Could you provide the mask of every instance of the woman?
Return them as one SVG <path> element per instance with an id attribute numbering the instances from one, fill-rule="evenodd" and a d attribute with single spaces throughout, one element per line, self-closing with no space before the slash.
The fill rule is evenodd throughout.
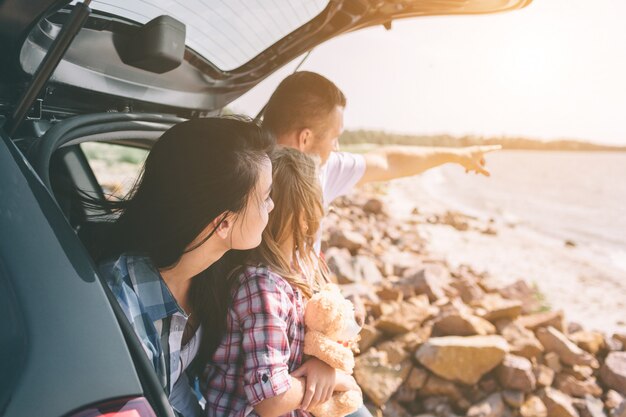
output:
<path id="1" fill-rule="evenodd" d="M 275 202 L 275 209 L 271 214 L 261 245 L 257 249 L 250 251 L 230 276 L 225 287 L 211 286 L 215 298 L 232 300 L 212 312 L 216 325 L 204 329 L 213 335 L 212 343 L 206 346 L 210 358 L 202 380 L 206 401 L 206 414 L 211 417 L 245 416 L 251 413 L 265 417 L 282 415 L 307 416 L 306 410 L 329 399 L 333 392 L 358 388 L 353 378 L 334 369 L 316 358 L 303 359 L 304 325 L 304 303 L 325 279 L 318 266 L 319 261 L 314 250 L 314 243 L 323 213 L 320 187 L 315 163 L 312 158 L 294 149 L 284 148 L 273 153 L 273 187 L 271 195 Z M 230 260 L 222 259 L 219 263 L 225 270 Z"/>
<path id="2" fill-rule="evenodd" d="M 188 121 L 174 126 L 161 136 L 149 153 L 140 179 L 128 199 L 104 204 L 120 213 L 105 244 L 100 270 L 138 336 L 168 395 L 173 409 L 185 417 L 202 415 L 199 404 L 192 392 L 185 371 L 197 353 L 202 333 L 200 316 L 203 300 L 191 298 L 192 287 L 207 277 L 204 271 L 231 249 L 250 249 L 258 246 L 273 205 L 269 195 L 271 186 L 271 163 L 267 153 L 273 145 L 272 140 L 254 123 L 236 119 L 208 118 Z"/>

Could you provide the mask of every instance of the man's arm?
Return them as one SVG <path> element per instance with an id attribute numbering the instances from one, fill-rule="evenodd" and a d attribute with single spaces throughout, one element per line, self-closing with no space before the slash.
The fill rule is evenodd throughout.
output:
<path id="1" fill-rule="evenodd" d="M 487 176 L 491 175 L 485 168 L 484 154 L 501 149 L 501 145 L 490 145 L 488 146 L 475 146 L 460 148 L 438 147 L 396 146 L 382 148 L 368 153 L 364 155 L 366 165 L 365 172 L 358 185 L 374 181 L 387 181 L 392 179 L 420 174 L 430 169 L 450 162 L 459 164 L 465 168 L 466 172 L 473 171 Z"/>

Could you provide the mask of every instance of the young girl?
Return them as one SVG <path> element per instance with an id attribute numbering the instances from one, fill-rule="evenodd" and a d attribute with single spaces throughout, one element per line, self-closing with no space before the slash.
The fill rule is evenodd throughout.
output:
<path id="1" fill-rule="evenodd" d="M 307 409 L 330 398 L 334 391 L 359 389 L 352 377 L 337 371 L 316 358 L 303 361 L 304 326 L 303 322 L 304 302 L 324 279 L 318 268 L 318 260 L 313 247 L 323 212 L 320 187 L 315 163 L 312 158 L 292 148 L 282 148 L 272 155 L 273 171 L 273 187 L 271 195 L 275 205 L 259 248 L 248 253 L 243 267 L 238 268 L 230 277 L 230 284 L 220 298 L 231 299 L 218 322 L 223 319 L 226 328 L 216 328 L 216 337 L 210 351 L 212 355 L 202 378 L 208 416 L 245 416 L 251 414 L 263 416 L 308 415 Z"/>
<path id="2" fill-rule="evenodd" d="M 274 142 L 253 123 L 235 119 L 208 118 L 184 122 L 171 128 L 154 145 L 146 160 L 141 179 L 127 200 L 100 203 L 107 208 L 121 212 L 103 249 L 100 271 L 129 320 L 165 389 L 174 410 L 186 417 L 203 415 L 199 404 L 190 387 L 185 370 L 196 355 L 203 334 L 201 330 L 202 304 L 190 296 L 201 281 L 209 279 L 203 272 L 230 249 L 249 249 L 258 246 L 272 206 L 269 196 L 271 184 L 271 163 L 267 153 Z"/>

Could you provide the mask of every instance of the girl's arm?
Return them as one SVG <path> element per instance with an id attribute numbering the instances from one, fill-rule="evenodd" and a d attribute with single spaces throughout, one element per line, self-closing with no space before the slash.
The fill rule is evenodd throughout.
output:
<path id="1" fill-rule="evenodd" d="M 300 406 L 306 393 L 306 386 L 307 380 L 302 377 L 294 377 L 304 366 L 295 371 L 290 375 L 291 381 L 291 388 L 283 394 L 263 400 L 254 407 L 255 412 L 262 417 L 277 417 L 288 413 L 298 408 L 307 409 Z M 359 390 L 360 389 L 353 377 L 342 372 L 333 370 L 336 375 L 336 384 L 334 384 L 334 390 L 338 391 Z M 334 391 L 331 388 L 329 397 L 321 400 L 320 403 L 327 401 Z M 310 370 L 307 378 L 314 378 L 314 372 Z M 312 401 L 309 408 L 313 408 L 315 405 Z"/>
<path id="2" fill-rule="evenodd" d="M 241 340 L 237 343 L 242 347 L 243 368 L 243 390 L 250 405 L 260 414 L 264 416 L 282 415 L 304 405 L 311 406 L 331 397 L 335 384 L 335 373 L 333 368 L 318 360 L 308 360 L 305 364 L 310 371 L 310 375 L 291 375 L 289 371 L 291 358 L 291 341 L 287 333 L 287 322 L 293 318 L 289 316 L 295 314 L 289 294 L 290 287 L 281 278 L 259 268 L 252 276 L 248 276 L 243 281 L 233 300 L 232 306 L 241 330 Z M 307 399 L 308 403 L 303 405 L 303 399 Z"/>
<path id="3" fill-rule="evenodd" d="M 268 398 L 254 406 L 254 411 L 261 417 L 277 417 L 288 413 L 300 407 L 305 391 L 306 382 L 304 377 L 296 378 L 290 376 L 290 383 L 291 387 L 285 392 L 276 396 Z"/>

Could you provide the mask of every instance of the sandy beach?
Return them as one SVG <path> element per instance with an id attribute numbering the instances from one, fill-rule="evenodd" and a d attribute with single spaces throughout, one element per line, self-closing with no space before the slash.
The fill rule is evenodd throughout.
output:
<path id="1" fill-rule="evenodd" d="M 488 273 L 490 282 L 495 286 L 506 285 L 521 279 L 536 287 L 545 298 L 543 302 L 551 309 L 562 309 L 569 322 L 576 322 L 591 330 L 597 330 L 609 333 L 626 331 L 626 272 L 607 263 L 600 262 L 588 248 L 575 245 L 568 245 L 564 240 L 545 235 L 518 223 L 517 219 L 501 216 L 480 216 L 455 211 L 456 215 L 470 226 L 463 231 L 442 222 L 424 222 L 416 226 L 416 231 L 424 240 L 427 251 L 435 257 L 443 259 L 452 266 L 468 265 L 477 271 Z M 428 193 L 424 178 L 416 177 L 393 181 L 382 187 L 382 199 L 388 204 L 390 215 L 400 218 L 407 217 L 414 210 L 418 210 L 422 218 L 442 218 L 451 208 Z"/>

